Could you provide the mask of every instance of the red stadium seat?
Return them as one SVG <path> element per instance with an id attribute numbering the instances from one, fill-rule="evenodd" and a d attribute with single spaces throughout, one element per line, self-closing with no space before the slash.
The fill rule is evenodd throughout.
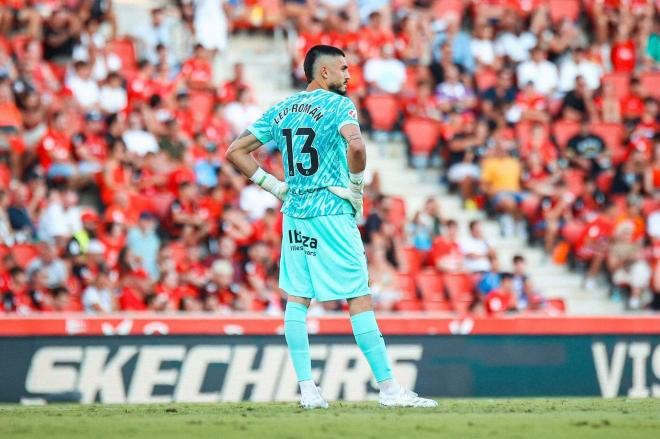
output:
<path id="1" fill-rule="evenodd" d="M 625 72 L 613 72 L 603 75 L 601 81 L 603 85 L 607 83 L 611 84 L 614 88 L 616 95 L 619 99 L 623 98 L 629 95 L 630 91 L 630 75 Z"/>
<path id="2" fill-rule="evenodd" d="M 485 68 L 479 69 L 475 72 L 475 80 L 478 91 L 484 91 L 496 85 L 497 81 L 497 73 L 493 70 L 489 68 Z"/>
<path id="3" fill-rule="evenodd" d="M 602 137 L 608 149 L 613 152 L 618 150 L 622 145 L 624 133 L 624 128 L 622 124 L 614 123 L 597 122 L 591 124 L 591 130 L 593 133 Z"/>
<path id="4" fill-rule="evenodd" d="M 552 310 L 561 312 L 565 312 L 566 308 L 566 305 L 564 299 L 560 298 L 548 298 L 546 303 L 547 303 L 548 308 Z"/>
<path id="5" fill-rule="evenodd" d="M 515 129 L 515 134 L 518 141 L 521 145 L 526 143 L 531 140 L 532 131 L 533 127 L 538 123 L 535 122 L 523 121 L 516 124 Z M 543 125 L 547 135 L 549 135 L 549 125 Z"/>
<path id="6" fill-rule="evenodd" d="M 640 74 L 640 83 L 642 87 L 649 95 L 654 97 L 659 100 L 660 96 L 660 72 L 647 72 Z"/>
<path id="7" fill-rule="evenodd" d="M 137 70 L 137 61 L 136 50 L 132 39 L 125 37 L 124 38 L 120 38 L 110 41 L 107 45 L 108 50 L 121 60 L 121 73 L 130 78 Z"/>
<path id="8" fill-rule="evenodd" d="M 195 121 L 201 123 L 206 122 L 212 111 L 215 103 L 215 97 L 213 93 L 207 91 L 191 90 L 189 96 L 191 110 L 194 116 Z"/>
<path id="9" fill-rule="evenodd" d="M 406 207 L 405 200 L 401 197 L 393 196 L 389 198 L 389 207 L 390 209 L 387 216 L 387 220 L 396 225 L 403 225 L 406 220 Z"/>
<path id="10" fill-rule="evenodd" d="M 38 250 L 34 245 L 30 244 L 15 244 L 11 249 L 11 253 L 18 266 L 24 268 L 34 259 L 38 256 Z"/>
<path id="11" fill-rule="evenodd" d="M 466 274 L 444 274 L 443 279 L 444 285 L 450 300 L 454 303 L 459 302 L 466 302 L 470 305 L 474 299 L 474 295 L 473 291 L 474 287 L 474 283 L 471 277 Z"/>
<path id="12" fill-rule="evenodd" d="M 562 149 L 566 148 L 569 140 L 574 136 L 579 133 L 580 129 L 580 123 L 574 120 L 564 119 L 565 120 L 560 120 L 554 123 L 552 127 L 552 133 L 559 148 Z"/>
<path id="13" fill-rule="evenodd" d="M 584 171 L 577 169 L 565 169 L 563 176 L 567 186 L 573 194 L 577 196 L 582 195 L 585 189 L 585 176 Z"/>
<path id="14" fill-rule="evenodd" d="M 553 23 L 556 24 L 565 19 L 569 19 L 570 21 L 575 22 L 578 20 L 581 10 L 581 4 L 580 0 L 547 0 L 550 17 Z"/>
<path id="15" fill-rule="evenodd" d="M 419 300 L 413 299 L 411 300 L 402 300 L 396 303 L 395 308 L 398 311 L 422 311 L 423 309 L 422 303 Z"/>
<path id="16" fill-rule="evenodd" d="M 561 234 L 565 241 L 572 245 L 576 243 L 581 236 L 584 230 L 585 226 L 581 221 L 573 220 L 574 221 L 569 221 L 562 227 Z"/>
<path id="17" fill-rule="evenodd" d="M 398 100 L 394 96 L 388 95 L 369 95 L 365 100 L 365 107 L 371 119 L 372 129 L 380 131 L 392 131 L 398 119 L 400 109 Z"/>
<path id="18" fill-rule="evenodd" d="M 395 275 L 396 285 L 398 290 L 401 294 L 401 300 L 417 300 L 416 286 L 414 281 L 414 277 L 410 274 L 402 273 L 398 273 Z"/>
<path id="19" fill-rule="evenodd" d="M 453 310 L 451 303 L 447 301 L 440 301 L 427 300 L 423 301 L 423 310 L 430 311 L 437 311 L 448 312 Z"/>
<path id="20" fill-rule="evenodd" d="M 11 180 L 11 170 L 8 165 L 5 164 L 0 162 L 0 188 L 8 188 L 10 184 Z"/>
<path id="21" fill-rule="evenodd" d="M 405 119 L 403 130 L 410 144 L 411 154 L 419 156 L 429 156 L 437 146 L 440 136 L 440 129 L 438 122 L 430 119 L 415 117 Z"/>
<path id="22" fill-rule="evenodd" d="M 442 274 L 435 272 L 422 272 L 417 275 L 417 284 L 420 288 L 421 294 L 425 301 L 432 301 L 436 302 L 441 301 L 447 301 L 445 294 Z"/>
<path id="23" fill-rule="evenodd" d="M 608 194 L 611 188 L 614 176 L 614 174 L 609 172 L 601 172 L 596 179 L 596 185 L 603 193 Z"/>
<path id="24" fill-rule="evenodd" d="M 421 267 L 423 260 L 424 255 L 420 251 L 414 247 L 407 247 L 402 250 L 404 261 L 404 272 L 414 275 L 418 273 Z"/>
<path id="25" fill-rule="evenodd" d="M 437 18 L 441 18 L 449 14 L 455 14 L 460 22 L 464 14 L 465 4 L 463 0 L 436 0 L 433 4 L 433 13 Z"/>

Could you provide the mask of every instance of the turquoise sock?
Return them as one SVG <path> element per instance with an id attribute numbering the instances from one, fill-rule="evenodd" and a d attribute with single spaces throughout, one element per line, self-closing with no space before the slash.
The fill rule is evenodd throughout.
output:
<path id="1" fill-rule="evenodd" d="M 392 379 L 392 374 L 384 340 L 379 330 L 377 322 L 373 311 L 368 311 L 351 316 L 351 322 L 353 331 L 357 344 L 366 358 L 377 381 L 380 382 L 385 380 Z"/>
<path id="2" fill-rule="evenodd" d="M 287 302 L 284 317 L 285 322 L 284 327 L 284 333 L 293 365 L 299 382 L 312 379 L 311 370 L 311 362 L 309 344 L 306 321 L 307 310 L 307 306 L 294 302 Z"/>

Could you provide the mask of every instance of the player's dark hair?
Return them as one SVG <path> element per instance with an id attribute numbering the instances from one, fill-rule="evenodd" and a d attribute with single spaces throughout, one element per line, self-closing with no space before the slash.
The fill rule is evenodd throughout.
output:
<path id="1" fill-rule="evenodd" d="M 318 58 L 324 55 L 335 56 L 341 56 L 345 57 L 345 53 L 340 49 L 336 47 L 327 45 L 316 45 L 310 49 L 307 53 L 305 57 L 304 64 L 304 72 L 308 83 L 313 80 L 314 66 L 315 63 Z"/>

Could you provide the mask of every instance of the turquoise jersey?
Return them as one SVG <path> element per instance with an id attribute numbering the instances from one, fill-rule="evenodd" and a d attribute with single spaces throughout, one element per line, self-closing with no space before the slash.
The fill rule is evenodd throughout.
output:
<path id="1" fill-rule="evenodd" d="M 281 152 L 284 164 L 285 180 L 289 187 L 289 191 L 282 209 L 282 213 L 295 218 L 306 218 L 355 213 L 350 203 L 329 192 L 326 188 L 330 186 L 348 187 L 347 144 L 339 129 L 348 124 L 358 124 L 356 108 L 349 98 L 322 89 L 318 89 L 310 92 L 302 91 L 274 105 L 247 129 L 263 143 L 274 141 Z"/>

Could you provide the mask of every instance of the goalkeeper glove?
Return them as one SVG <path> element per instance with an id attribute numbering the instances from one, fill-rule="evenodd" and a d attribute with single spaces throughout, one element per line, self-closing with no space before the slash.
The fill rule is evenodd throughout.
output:
<path id="1" fill-rule="evenodd" d="M 288 191 L 288 186 L 286 182 L 281 181 L 271 174 L 266 172 L 260 167 L 259 167 L 255 173 L 250 178 L 250 180 L 282 201 L 285 201 L 286 195 Z"/>
<path id="2" fill-rule="evenodd" d="M 356 221 L 359 221 L 363 215 L 363 205 L 364 171 L 356 174 L 352 173 L 349 174 L 349 187 L 346 188 L 334 186 L 328 187 L 328 190 L 337 196 L 348 201 L 355 210 L 354 216 Z"/>

